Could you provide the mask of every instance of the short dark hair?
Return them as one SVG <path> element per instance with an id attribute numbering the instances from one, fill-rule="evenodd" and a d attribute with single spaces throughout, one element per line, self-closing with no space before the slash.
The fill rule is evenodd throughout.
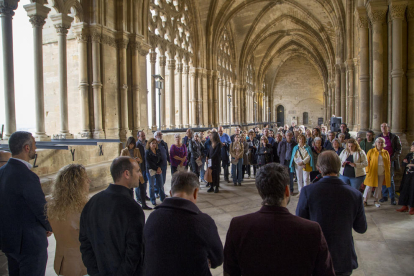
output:
<path id="1" fill-rule="evenodd" d="M 218 133 L 216 132 L 212 132 L 211 135 L 211 141 L 217 143 L 215 144 L 219 144 L 220 142 L 220 137 Z"/>
<path id="2" fill-rule="evenodd" d="M 282 201 L 284 197 L 286 187 L 289 183 L 289 175 L 286 167 L 277 163 L 270 163 L 261 167 L 258 172 L 255 179 L 255 183 L 259 193 L 263 200 L 262 205 L 280 206 Z"/>
<path id="3" fill-rule="evenodd" d="M 171 185 L 171 190 L 172 194 L 173 194 L 177 192 L 184 192 L 189 195 L 193 193 L 196 188 L 199 188 L 199 183 L 197 175 L 191 172 L 183 171 L 179 172 L 175 172 L 172 176 Z"/>
<path id="4" fill-rule="evenodd" d="M 31 133 L 30 132 L 22 131 L 16 131 L 10 136 L 8 144 L 9 144 L 9 148 L 12 154 L 12 155 L 16 155 L 20 154 L 23 150 L 24 146 L 29 145 L 30 147 L 32 142 L 31 138 L 33 137 Z"/>
<path id="5" fill-rule="evenodd" d="M 137 137 L 139 137 L 142 131 L 143 133 L 143 130 L 138 130 L 137 135 Z"/>
<path id="6" fill-rule="evenodd" d="M 374 131 L 370 130 L 368 130 L 367 133 L 369 133 L 373 135 L 374 137 L 375 135 Z"/>
<path id="7" fill-rule="evenodd" d="M 336 152 L 331 150 L 327 150 L 319 154 L 317 160 L 317 167 L 320 171 L 322 175 L 323 176 L 334 173 L 334 174 L 338 174 L 340 170 L 341 165 L 341 161 L 339 157 Z"/>
<path id="8" fill-rule="evenodd" d="M 132 137 L 129 137 L 126 143 L 126 147 L 129 147 L 130 144 L 134 144 L 134 149 L 136 145 L 136 141 L 135 138 L 131 136 Z"/>
<path id="9" fill-rule="evenodd" d="M 127 170 L 132 174 L 133 166 L 132 161 L 131 163 L 132 158 L 127 156 L 122 156 L 114 159 L 110 167 L 111 176 L 112 176 L 114 182 L 117 182 L 121 177 L 123 173 Z"/>
<path id="10" fill-rule="evenodd" d="M 341 123 L 341 125 L 345 125 L 343 126 L 347 127 L 347 124 L 345 123 Z"/>

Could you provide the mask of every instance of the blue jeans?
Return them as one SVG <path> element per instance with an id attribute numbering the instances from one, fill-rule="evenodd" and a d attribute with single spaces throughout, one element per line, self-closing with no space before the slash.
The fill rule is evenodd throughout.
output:
<path id="1" fill-rule="evenodd" d="M 200 176 L 201 179 L 204 180 L 205 172 L 205 167 L 206 157 L 202 158 L 201 160 L 203 163 L 201 167 Z"/>
<path id="2" fill-rule="evenodd" d="M 149 181 L 150 187 L 150 199 L 153 204 L 156 202 L 154 187 L 154 185 L 156 186 L 160 194 L 160 198 L 162 202 L 165 198 L 164 187 L 163 177 L 162 174 L 156 174 L 152 176 L 151 176 L 149 172 L 147 172 L 147 176 Z"/>
<path id="3" fill-rule="evenodd" d="M 338 177 L 344 182 L 354 188 L 358 190 L 360 190 L 359 189 L 361 185 L 364 181 L 366 176 L 364 175 L 365 176 L 356 177 L 354 178 L 341 175 Z"/>
<path id="4" fill-rule="evenodd" d="M 167 165 L 163 166 L 162 164 L 161 167 L 163 179 L 163 186 L 165 183 L 166 179 Z M 159 191 L 157 187 L 155 185 L 154 190 L 156 195 L 159 195 Z"/>
<path id="5" fill-rule="evenodd" d="M 384 186 L 383 184 L 382 189 L 382 196 L 386 198 L 390 197 L 391 199 L 395 199 L 395 190 L 394 173 L 394 167 L 393 163 L 390 169 L 391 185 L 388 189 L 385 184 Z"/>
<path id="6" fill-rule="evenodd" d="M 241 183 L 242 181 L 242 168 L 243 160 L 241 157 L 238 161 L 237 165 L 232 164 L 231 170 L 233 178 L 233 183 Z M 233 156 L 232 158 L 232 162 L 234 160 Z"/>

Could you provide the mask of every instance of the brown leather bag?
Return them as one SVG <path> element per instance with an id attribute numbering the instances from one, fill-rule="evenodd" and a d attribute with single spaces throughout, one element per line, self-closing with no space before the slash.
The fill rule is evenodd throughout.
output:
<path id="1" fill-rule="evenodd" d="M 212 175 L 212 169 L 210 168 L 208 168 L 205 173 L 204 178 L 204 180 L 208 182 L 208 183 L 212 183 L 213 182 Z"/>

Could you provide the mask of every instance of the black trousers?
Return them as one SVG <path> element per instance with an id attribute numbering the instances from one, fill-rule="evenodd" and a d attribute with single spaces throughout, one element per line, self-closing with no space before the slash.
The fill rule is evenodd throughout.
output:
<path id="1" fill-rule="evenodd" d="M 144 177 L 145 182 L 140 184 L 138 188 L 135 188 L 136 198 L 140 200 L 143 207 L 146 206 L 146 192 L 148 180 L 145 178 Z"/>
<path id="2" fill-rule="evenodd" d="M 190 160 L 191 168 L 191 172 L 195 173 L 199 179 L 200 176 L 200 167 L 197 165 L 196 160 L 197 159 L 191 158 Z"/>
<path id="3" fill-rule="evenodd" d="M 229 179 L 229 165 L 227 164 L 228 165 L 224 165 L 222 166 L 224 170 L 224 178 L 227 182 Z"/>
<path id="4" fill-rule="evenodd" d="M 212 178 L 213 182 L 211 183 L 211 187 L 219 187 L 220 177 L 220 168 L 212 168 Z"/>
<path id="5" fill-rule="evenodd" d="M 290 172 L 289 163 L 290 165 L 290 160 L 288 161 L 289 160 L 285 160 L 284 164 L 285 168 L 286 166 L 290 177 L 290 192 L 293 193 L 294 189 L 293 183 L 294 173 Z"/>
<path id="6" fill-rule="evenodd" d="M 17 254 L 11 253 L 6 253 L 7 259 L 8 257 L 8 262 L 9 276 L 18 276 L 22 275 L 39 276 L 44 276 L 45 274 L 46 267 L 48 256 L 47 247 L 36 254 L 26 255 Z M 46 231 L 45 234 L 46 236 Z"/>

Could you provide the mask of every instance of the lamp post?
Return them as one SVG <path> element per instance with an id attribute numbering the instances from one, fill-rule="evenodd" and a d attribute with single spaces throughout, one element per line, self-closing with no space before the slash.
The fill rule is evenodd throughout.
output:
<path id="1" fill-rule="evenodd" d="M 164 87 L 163 82 L 164 78 L 160 75 L 152 75 L 152 77 L 154 77 L 156 81 L 155 84 L 156 90 L 157 88 L 159 92 L 158 95 L 158 105 L 159 123 L 158 130 L 161 130 L 161 91 Z"/>
<path id="2" fill-rule="evenodd" d="M 233 95 L 229 94 L 226 96 L 228 97 L 229 107 L 229 116 L 230 114 L 229 119 L 230 129 L 229 133 L 231 136 L 231 124 L 232 126 L 231 121 L 231 112 L 232 114 L 231 105 L 231 100 L 232 96 Z"/>

